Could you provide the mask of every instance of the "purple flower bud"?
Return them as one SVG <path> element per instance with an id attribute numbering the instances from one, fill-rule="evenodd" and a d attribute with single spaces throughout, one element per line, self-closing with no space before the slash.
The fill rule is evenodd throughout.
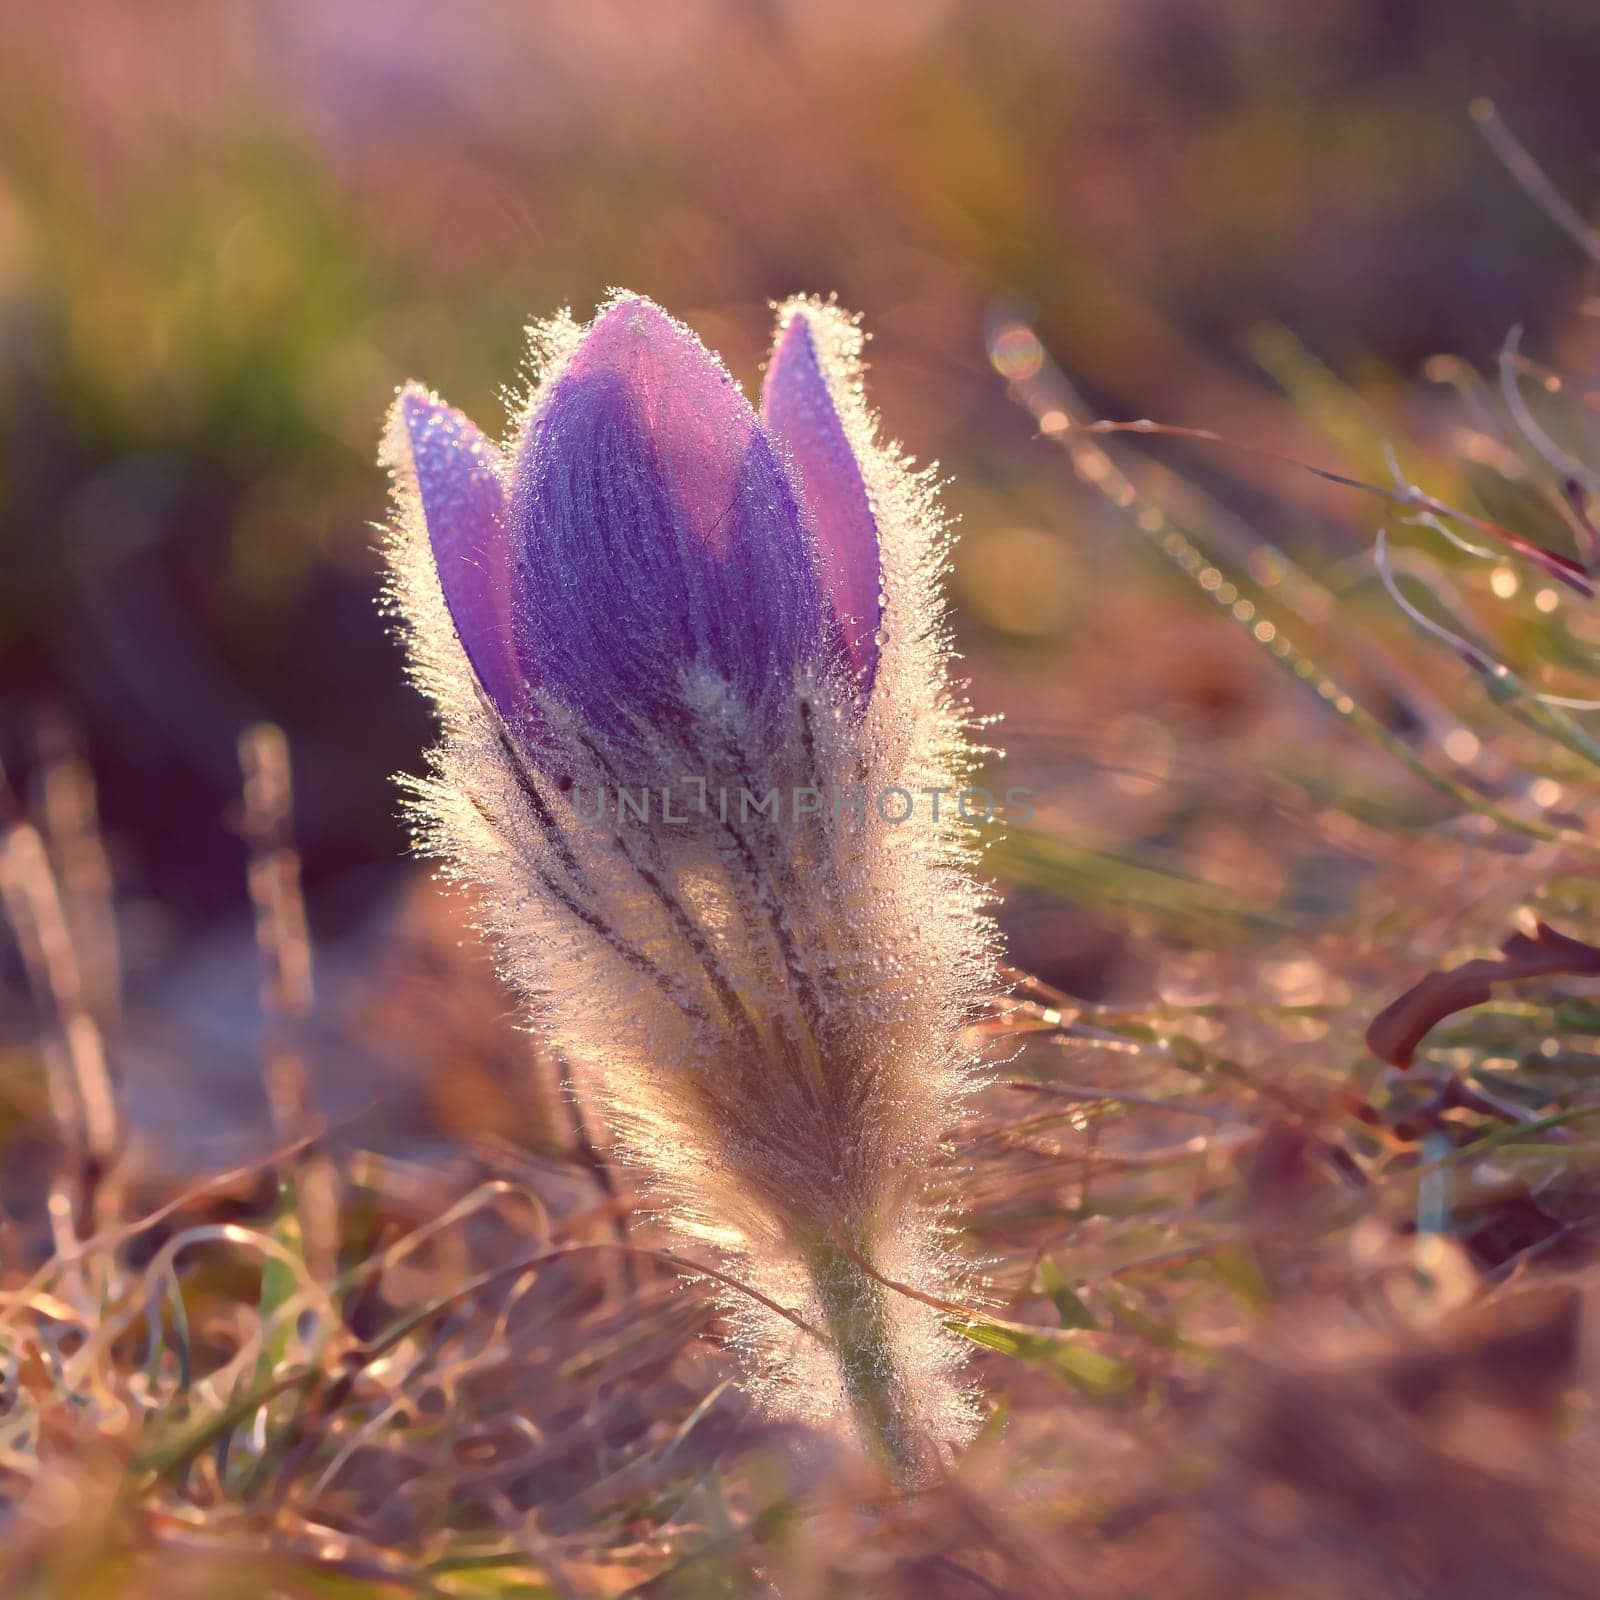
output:
<path id="1" fill-rule="evenodd" d="M 819 551 L 824 589 L 842 629 L 849 661 L 865 691 L 870 691 L 877 663 L 877 636 L 881 612 L 878 531 L 861 470 L 818 357 L 815 333 L 807 309 L 797 306 L 780 335 L 764 384 L 762 414 L 768 429 L 788 451 L 803 493 L 806 514 Z"/>
<path id="2" fill-rule="evenodd" d="M 513 617 L 522 668 L 540 692 L 560 701 L 588 727 L 615 737 L 640 724 L 669 727 L 683 719 L 685 675 L 712 673 L 749 706 L 774 708 L 792 696 L 796 670 L 823 664 L 828 636 L 813 545 L 779 454 L 730 376 L 691 332 L 648 301 L 626 297 L 601 313 L 537 405 L 516 458 L 511 494 Z"/>
<path id="3" fill-rule="evenodd" d="M 610 740 L 642 727 L 669 728 L 683 721 L 688 680 L 712 676 L 751 709 L 776 713 L 791 699 L 796 674 L 843 660 L 867 689 L 876 666 L 879 615 L 877 530 L 862 479 L 802 309 L 792 314 L 766 380 L 764 427 L 728 373 L 691 332 L 649 301 L 624 296 L 597 317 L 534 404 L 510 463 L 466 418 L 413 384 L 403 392 L 398 410 L 446 606 L 479 680 L 502 715 L 536 748 L 540 702 L 560 703 L 585 728 Z"/>

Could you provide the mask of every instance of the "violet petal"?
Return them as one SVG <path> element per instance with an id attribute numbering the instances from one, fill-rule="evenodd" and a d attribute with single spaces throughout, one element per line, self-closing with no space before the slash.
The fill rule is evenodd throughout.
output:
<path id="1" fill-rule="evenodd" d="M 523 673 L 512 634 L 511 556 L 504 490 L 497 470 L 499 451 L 464 414 L 448 406 L 417 385 L 408 385 L 397 402 L 439 580 L 456 631 L 481 684 L 502 714 L 516 727 L 526 726 L 528 712 Z"/>
<path id="2" fill-rule="evenodd" d="M 682 675 L 691 669 L 714 672 L 748 705 L 775 707 L 790 687 L 797 665 L 821 659 L 825 623 L 814 552 L 779 454 L 736 385 L 695 336 L 648 301 L 626 297 L 602 312 L 537 407 L 517 460 L 511 508 L 518 546 L 516 624 L 523 669 L 596 728 L 615 734 L 641 722 L 662 728 L 684 714 Z"/>
<path id="3" fill-rule="evenodd" d="M 878 530 L 861 472 L 818 359 L 813 332 L 804 311 L 796 311 L 781 334 L 767 371 L 763 393 L 763 419 L 772 435 L 788 450 L 797 473 L 821 561 L 823 586 L 843 631 L 848 657 L 864 688 L 869 690 L 876 668 L 881 611 Z"/>

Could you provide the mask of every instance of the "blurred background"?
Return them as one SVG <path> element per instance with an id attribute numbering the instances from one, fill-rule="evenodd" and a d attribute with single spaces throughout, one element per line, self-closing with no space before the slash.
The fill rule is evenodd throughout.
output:
<path id="1" fill-rule="evenodd" d="M 1084 495 L 988 363 L 985 329 L 1020 313 L 1102 412 L 1207 425 L 1245 443 L 1348 466 L 1271 381 L 1325 363 L 1372 397 L 1396 396 L 1433 352 L 1490 355 L 1515 321 L 1555 338 L 1579 299 L 1571 249 L 1489 155 L 1467 108 L 1490 95 L 1568 193 L 1589 193 L 1600 135 L 1600 20 L 1587 0 L 1330 0 L 1308 7 L 1263 0 L 874 0 L 686 0 L 679 4 L 114 3 L 5 8 L 0 96 L 0 754 L 19 794 L 37 793 L 52 748 L 88 756 L 120 901 L 128 992 L 227 1035 L 253 1000 L 235 741 L 263 718 L 286 729 L 298 779 L 295 816 L 314 933 L 332 943 L 359 932 L 411 882 L 391 774 L 415 769 L 429 726 L 374 604 L 385 483 L 374 463 L 378 426 L 396 384 L 416 375 L 496 431 L 523 353 L 525 320 L 629 286 L 683 315 L 753 388 L 770 330 L 769 302 L 797 290 L 833 291 L 868 320 L 873 395 L 888 433 L 953 476 L 948 502 L 965 529 L 953 575 L 958 627 L 980 712 L 1005 711 L 1010 780 L 1039 787 L 1073 849 L 1115 842 L 1133 798 L 1257 724 L 1278 691 L 1243 649 Z M 1019 869 L 1007 916 L 1017 962 L 1093 996 L 1130 980 L 1128 932 L 1082 893 L 1082 856 L 1064 877 Z M 1238 784 L 1212 776 L 1211 798 L 1159 823 L 1163 846 L 1281 893 Z M 1279 474 L 1265 528 L 1286 546 L 1337 559 L 1370 534 L 1336 490 Z M 1270 503 L 1192 450 L 1182 466 L 1252 515 Z M 1078 796 L 1075 782 L 1132 764 L 1144 772 Z"/>
<path id="2" fill-rule="evenodd" d="M 581 5 L 407 0 L 0 0 L 0 1084 L 0 1596 L 438 1595 L 1132 1596 L 1587 1600 L 1597 1592 L 1600 1026 L 1596 882 L 1600 529 L 1600 241 L 1516 180 L 1481 125 L 1487 98 L 1581 213 L 1600 195 L 1600 11 L 1592 0 L 590 0 Z M 954 622 L 973 707 L 996 725 L 998 784 L 1033 788 L 1038 816 L 989 850 L 1016 986 L 971 1031 L 998 1069 L 928 1178 L 988 1296 L 963 1314 L 986 1425 L 949 1485 L 901 1502 L 740 1398 L 713 1304 L 660 1259 L 583 1101 L 522 1034 L 461 909 L 407 855 L 393 775 L 417 769 L 431 728 L 378 608 L 379 427 L 398 383 L 415 376 L 499 432 L 532 317 L 590 309 L 614 285 L 648 293 L 690 322 L 754 393 L 777 298 L 818 290 L 863 313 L 883 430 L 951 480 Z M 1519 947 L 1519 987 L 1434 981 L 1374 1047 L 1365 1026 L 1425 971 L 1484 956 L 1537 914 L 1574 943 Z M 1372 485 L 1419 483 L 1465 513 L 1441 530 L 1287 457 Z M 1225 443 L 1066 431 L 1072 411 L 1216 430 Z M 554 1240 L 566 1255 L 512 1280 L 518 1253 Z"/>

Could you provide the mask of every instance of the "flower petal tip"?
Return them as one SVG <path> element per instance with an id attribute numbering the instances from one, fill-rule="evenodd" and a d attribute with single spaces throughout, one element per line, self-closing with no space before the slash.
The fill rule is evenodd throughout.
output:
<path id="1" fill-rule="evenodd" d="M 446 606 L 460 642 L 484 690 L 506 718 L 519 723 L 524 713 L 523 675 L 511 636 L 511 563 L 501 451 L 464 415 L 417 382 L 403 386 L 393 408 L 384 456 L 400 476 L 403 496 L 413 493 L 425 527 Z"/>
<path id="2" fill-rule="evenodd" d="M 755 428 L 754 413 L 729 372 L 692 330 L 650 299 L 625 292 L 614 296 L 593 319 L 556 382 L 614 374 L 634 402 L 642 405 L 647 423 L 668 433 L 705 432 L 715 425 L 726 429 L 736 441 Z"/>
<path id="3" fill-rule="evenodd" d="M 819 553 L 824 585 L 844 638 L 847 657 L 864 690 L 869 690 L 876 670 L 881 613 L 878 529 L 861 466 L 819 347 L 819 311 L 808 301 L 795 301 L 783 307 L 779 333 L 763 386 L 762 420 L 790 458 Z"/>

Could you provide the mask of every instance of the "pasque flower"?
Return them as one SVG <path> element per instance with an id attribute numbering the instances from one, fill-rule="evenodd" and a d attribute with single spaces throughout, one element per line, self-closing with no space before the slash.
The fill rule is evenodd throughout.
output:
<path id="1" fill-rule="evenodd" d="M 742 1293 L 728 1297 L 757 1395 L 815 1419 L 846 1418 L 902 1479 L 918 1479 L 971 1422 L 951 1339 L 927 1300 L 949 1293 L 950 1265 L 924 1189 L 939 1137 L 974 1079 L 960 1027 L 992 974 L 992 935 L 970 867 L 971 829 L 951 797 L 905 821 L 884 794 L 954 796 L 969 779 L 966 713 L 951 688 L 939 586 L 947 538 L 929 480 L 878 439 L 862 393 L 858 327 L 833 305 L 802 299 L 783 305 L 758 417 L 727 372 L 688 329 L 647 300 L 617 294 L 585 328 L 564 316 L 533 330 L 536 381 L 502 447 L 424 388 L 407 385 L 394 404 L 383 451 L 395 481 L 391 587 L 417 680 L 436 705 L 444 736 L 411 794 L 422 843 L 465 883 L 537 1028 L 604 1110 L 615 1140 L 664 1218 L 809 1331 Z"/>

